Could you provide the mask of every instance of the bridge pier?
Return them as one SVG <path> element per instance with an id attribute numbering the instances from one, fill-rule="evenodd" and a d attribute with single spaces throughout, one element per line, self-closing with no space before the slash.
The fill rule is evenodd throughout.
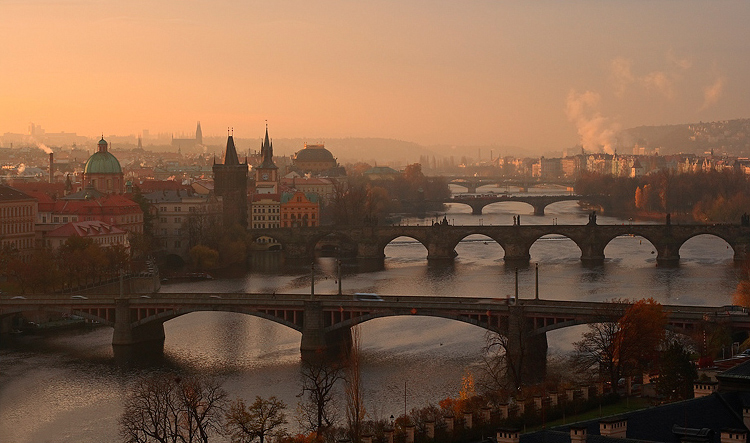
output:
<path id="1" fill-rule="evenodd" d="M 534 333 L 532 322 L 524 317 L 523 306 L 509 306 L 506 354 L 508 367 L 507 373 L 511 377 L 510 381 L 519 386 L 526 384 L 532 384 L 541 382 L 546 378 L 547 351 L 548 347 L 546 333 Z"/>
<path id="2" fill-rule="evenodd" d="M 127 363 L 137 359 L 145 359 L 162 355 L 165 338 L 163 322 L 155 321 L 134 327 L 132 326 L 133 320 L 131 316 L 130 303 L 129 299 L 116 299 L 115 304 L 115 322 L 112 343 L 115 358 L 118 362 Z"/>
<path id="3" fill-rule="evenodd" d="M 587 242 L 581 245 L 581 261 L 584 266 L 598 266 L 603 264 L 605 259 L 604 250 L 606 245 L 596 242 Z"/>
<path id="4" fill-rule="evenodd" d="M 428 251 L 428 255 L 427 257 L 429 261 L 453 261 L 457 254 L 454 248 L 450 245 L 437 242 L 430 242 L 427 247 Z"/>
<path id="5" fill-rule="evenodd" d="M 530 261 L 530 248 L 525 244 L 518 242 L 509 242 L 502 245 L 505 253 L 504 258 L 506 265 L 522 266 L 527 266 Z"/>
<path id="6" fill-rule="evenodd" d="M 534 204 L 532 205 L 534 210 L 533 215 L 536 216 L 544 216 L 545 214 L 545 210 L 546 204 L 543 205 L 539 204 Z"/>
<path id="7" fill-rule="evenodd" d="M 676 247 L 671 244 L 661 244 L 656 246 L 657 252 L 657 256 L 656 260 L 658 266 L 663 267 L 675 267 L 679 266 L 680 255 L 679 254 L 679 246 Z"/>
<path id="8" fill-rule="evenodd" d="M 733 244 L 731 245 L 734 251 L 734 261 L 738 263 L 746 262 L 750 257 L 750 244 L 746 243 L 742 243 L 738 244 Z"/>
<path id="9" fill-rule="evenodd" d="M 322 305 L 320 301 L 309 300 L 304 302 L 304 317 L 300 349 L 303 359 L 310 360 L 325 355 L 346 353 L 350 350 L 352 342 L 350 328 L 341 328 L 326 333 L 325 328 Z"/>

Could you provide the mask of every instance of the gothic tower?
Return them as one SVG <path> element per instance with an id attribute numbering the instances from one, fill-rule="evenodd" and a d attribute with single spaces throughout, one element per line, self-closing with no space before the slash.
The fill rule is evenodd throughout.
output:
<path id="1" fill-rule="evenodd" d="M 273 147 L 268 134 L 268 127 L 266 126 L 265 138 L 261 146 L 261 153 L 262 161 L 260 165 L 254 167 L 256 187 L 256 194 L 278 194 L 278 168 L 273 161 Z"/>
<path id="2" fill-rule="evenodd" d="M 195 135 L 195 141 L 197 145 L 202 145 L 203 143 L 202 136 L 202 132 L 200 123 L 198 120 L 197 125 L 197 127 Z"/>
<path id="3" fill-rule="evenodd" d="M 247 184 L 248 166 L 247 161 L 240 163 L 238 158 L 232 134 L 228 138 L 223 164 L 218 164 L 214 163 L 213 167 L 214 181 L 214 191 L 216 195 L 222 197 L 223 205 L 223 226 L 227 228 L 237 224 L 247 229 Z"/>

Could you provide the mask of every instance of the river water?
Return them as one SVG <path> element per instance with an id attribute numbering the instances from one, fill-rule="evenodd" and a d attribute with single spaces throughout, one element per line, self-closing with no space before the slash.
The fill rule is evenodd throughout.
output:
<path id="1" fill-rule="evenodd" d="M 165 323 L 164 360 L 150 367 L 118 368 L 111 349 L 111 328 L 61 332 L 51 336 L 23 336 L 4 341 L 0 353 L 0 441 L 7 443 L 71 442 L 118 441 L 118 418 L 131 383 L 145 374 L 166 367 L 179 371 L 220 376 L 231 398 L 278 397 L 287 402 L 291 430 L 297 429 L 294 415 L 301 387 L 300 376 L 299 333 L 271 322 L 241 314 L 206 312 L 185 315 Z M 572 241 L 556 237 L 539 239 L 531 249 L 531 267 L 519 270 L 519 297 L 534 298 L 534 264 L 539 263 L 539 290 L 541 299 L 603 301 L 615 298 L 637 299 L 651 297 L 662 303 L 716 306 L 729 304 L 740 275 L 733 263 L 731 248 L 721 239 L 698 235 L 680 249 L 681 265 L 672 269 L 656 267 L 654 247 L 639 237 L 615 238 L 605 250 L 605 265 L 588 269 L 580 264 L 580 251 Z M 360 326 L 361 364 L 366 412 L 371 419 L 402 415 L 405 408 L 421 407 L 459 393 L 462 377 L 479 369 L 485 333 L 478 327 L 445 319 L 414 317 L 392 317 L 368 321 Z M 386 248 L 385 270 L 358 274 L 354 268 L 345 267 L 344 292 L 370 292 L 389 295 L 436 295 L 506 297 L 514 292 L 514 269 L 504 266 L 502 248 L 487 237 L 473 236 L 459 244 L 454 266 L 428 266 L 425 247 L 407 238 L 398 238 Z M 253 270 L 242 278 L 162 286 L 162 292 L 252 292 L 272 290 L 282 293 L 309 293 L 309 270 L 284 270 L 275 265 L 279 260 L 272 254 L 256 262 Z M 559 202 L 547 207 L 545 216 L 535 218 L 531 206 L 510 202 L 488 205 L 481 216 L 473 216 L 467 206 L 450 204 L 445 215 L 452 224 L 511 224 L 513 215 L 520 214 L 522 224 L 586 224 L 589 215 L 572 202 Z M 327 257 L 317 259 L 316 294 L 336 293 L 335 261 Z M 585 328 L 580 326 L 548 333 L 550 354 L 568 353 Z M 598 224 L 639 223 L 600 215 Z M 404 219 L 402 223 L 432 223 L 431 219 Z M 532 189 L 533 193 L 550 194 L 550 190 Z"/>

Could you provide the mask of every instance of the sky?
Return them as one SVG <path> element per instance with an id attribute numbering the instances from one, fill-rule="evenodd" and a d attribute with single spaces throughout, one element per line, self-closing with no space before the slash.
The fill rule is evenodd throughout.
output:
<path id="1" fill-rule="evenodd" d="M 0 132 L 27 133 L 30 121 L 50 132 L 67 131 L 82 135 L 159 133 L 192 134 L 200 120 L 204 135 L 223 135 L 232 126 L 236 137 L 260 138 L 267 120 L 272 137 L 282 138 L 384 137 L 426 144 L 516 146 L 530 152 L 572 147 L 579 143 L 593 150 L 608 146 L 617 130 L 637 126 L 687 123 L 750 117 L 750 7 L 749 1 L 641 0 L 543 0 L 527 1 L 477 0 L 270 0 L 266 1 L 192 0 L 0 0 Z"/>

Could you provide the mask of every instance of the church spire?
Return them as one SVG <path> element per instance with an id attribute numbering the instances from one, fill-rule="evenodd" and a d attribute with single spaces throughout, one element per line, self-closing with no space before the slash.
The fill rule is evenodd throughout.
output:
<path id="1" fill-rule="evenodd" d="M 272 143 L 269 138 L 268 131 L 268 127 L 266 122 L 266 126 L 265 137 L 261 149 L 262 163 L 260 167 L 267 169 L 277 169 L 277 167 L 273 161 L 273 148 Z"/>

